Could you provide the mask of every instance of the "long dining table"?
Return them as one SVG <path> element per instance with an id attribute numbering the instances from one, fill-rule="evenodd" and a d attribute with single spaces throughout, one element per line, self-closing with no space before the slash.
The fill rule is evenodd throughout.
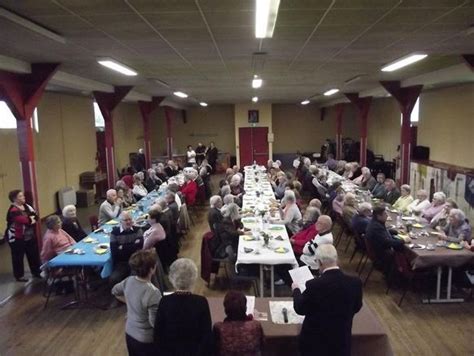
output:
<path id="1" fill-rule="evenodd" d="M 251 230 L 252 235 L 240 235 L 239 240 L 236 267 L 237 271 L 239 264 L 248 264 L 259 265 L 260 276 L 259 280 L 260 284 L 260 295 L 264 296 L 264 271 L 265 265 L 270 271 L 271 296 L 274 297 L 274 265 L 290 265 L 294 267 L 298 266 L 289 238 L 285 225 L 279 222 L 280 216 L 279 212 L 272 212 L 271 205 L 275 206 L 278 202 L 275 198 L 271 184 L 263 166 L 248 166 L 244 168 L 245 175 L 244 186 L 245 193 L 242 199 L 242 213 L 252 215 L 242 218 L 242 222 L 245 228 Z M 268 243 L 265 243 L 265 234 L 268 238 Z"/>

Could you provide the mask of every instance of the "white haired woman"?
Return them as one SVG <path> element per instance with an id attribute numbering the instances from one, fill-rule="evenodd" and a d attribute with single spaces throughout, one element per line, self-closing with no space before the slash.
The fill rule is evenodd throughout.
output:
<path id="1" fill-rule="evenodd" d="M 357 213 L 357 203 L 355 195 L 352 193 L 348 192 L 344 197 L 343 203 L 342 214 L 343 219 L 346 224 L 350 227 L 352 224 L 352 219 Z"/>
<path id="2" fill-rule="evenodd" d="M 148 190 L 146 188 L 143 184 L 143 180 L 140 175 L 141 174 L 137 173 L 133 175 L 133 180 L 134 180 L 132 193 L 137 201 L 141 199 L 147 195 L 148 194 Z"/>
<path id="3" fill-rule="evenodd" d="M 362 167 L 361 172 L 362 172 L 360 182 L 360 187 L 367 190 L 371 191 L 375 186 L 377 182 L 375 178 L 373 177 L 371 172 L 369 168 L 367 167 Z"/>
<path id="4" fill-rule="evenodd" d="M 466 219 L 466 217 L 463 211 L 459 209 L 451 209 L 450 213 L 449 211 L 448 224 L 443 229 L 439 229 L 442 233 L 441 239 L 451 242 L 459 243 L 470 242 L 472 238 L 472 229 L 469 223 Z"/>
<path id="5" fill-rule="evenodd" d="M 285 203 L 284 208 L 280 207 L 280 214 L 282 219 L 275 223 L 284 224 L 287 228 L 291 236 L 298 232 L 301 229 L 300 224 L 302 217 L 301 213 L 296 203 L 296 196 L 292 190 L 286 190 L 283 199 Z"/>
<path id="6" fill-rule="evenodd" d="M 422 218 L 429 222 L 431 221 L 433 217 L 439 213 L 444 207 L 446 200 L 446 195 L 442 192 L 437 192 L 435 193 L 434 193 L 431 205 L 427 208 L 423 210 L 421 214 Z"/>
<path id="7" fill-rule="evenodd" d="M 413 213 L 418 214 L 422 211 L 430 206 L 430 203 L 428 199 L 428 193 L 425 189 L 421 189 L 417 191 L 416 195 L 416 199 L 409 205 L 407 211 Z"/>
<path id="8" fill-rule="evenodd" d="M 413 198 L 410 194 L 411 194 L 411 188 L 408 184 L 403 184 L 400 189 L 401 195 L 396 201 L 393 205 L 393 208 L 396 209 L 401 212 L 404 213 L 408 212 L 408 208 L 411 203 L 412 203 L 414 199 Z"/>
<path id="9" fill-rule="evenodd" d="M 62 228 L 62 223 L 60 217 L 56 215 L 50 215 L 46 220 L 46 224 L 47 230 L 43 238 L 43 244 L 41 252 L 41 260 L 44 264 L 57 255 L 63 252 L 68 248 L 77 242 L 66 232 Z"/>
<path id="10" fill-rule="evenodd" d="M 240 220 L 239 207 L 234 203 L 229 203 L 222 211 L 222 220 L 215 224 L 215 236 L 210 243 L 212 252 L 215 257 L 222 258 L 228 258 L 231 260 L 235 259 L 240 235 L 244 234 L 243 230 L 243 226 Z"/>
<path id="11" fill-rule="evenodd" d="M 187 355 L 206 356 L 212 354 L 212 324 L 209 306 L 206 298 L 192 293 L 193 288 L 197 278 L 197 268 L 195 264 L 192 260 L 185 258 L 180 258 L 170 266 L 169 279 L 175 290 L 174 293 L 163 297 L 160 302 L 156 316 L 154 330 L 155 351 L 157 354 L 170 355 Z"/>
<path id="12" fill-rule="evenodd" d="M 76 242 L 82 240 L 87 235 L 81 226 L 79 221 L 77 217 L 77 213 L 75 205 L 68 205 L 63 208 L 62 213 L 62 229 L 70 235 Z"/>

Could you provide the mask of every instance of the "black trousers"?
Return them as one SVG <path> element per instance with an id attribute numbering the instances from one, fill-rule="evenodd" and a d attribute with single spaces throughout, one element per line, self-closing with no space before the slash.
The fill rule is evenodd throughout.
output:
<path id="1" fill-rule="evenodd" d="M 115 265 L 111 274 L 109 277 L 109 284 L 111 288 L 116 284 L 120 282 L 126 278 L 131 275 L 131 270 L 129 265 L 128 262 L 117 262 Z"/>
<path id="2" fill-rule="evenodd" d="M 21 239 L 17 239 L 13 242 L 9 242 L 11 250 L 11 254 L 13 271 L 14 277 L 17 279 L 24 277 L 24 257 L 26 253 L 26 255 L 30 270 L 33 275 L 39 275 L 41 271 L 40 270 L 40 262 L 39 255 L 36 238 L 34 237 L 29 240 L 25 241 Z"/>
<path id="3" fill-rule="evenodd" d="M 153 343 L 145 343 L 138 341 L 132 337 L 127 334 L 126 335 L 126 343 L 129 356 L 144 356 L 153 355 Z"/>

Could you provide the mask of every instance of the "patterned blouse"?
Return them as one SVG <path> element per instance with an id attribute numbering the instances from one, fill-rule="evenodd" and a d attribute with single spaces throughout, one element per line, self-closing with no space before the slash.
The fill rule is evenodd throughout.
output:
<path id="1" fill-rule="evenodd" d="M 231 321 L 217 322 L 214 326 L 214 331 L 217 355 L 222 355 L 231 356 L 236 355 L 240 356 L 244 355 L 249 356 L 254 356 L 261 355 L 261 352 L 263 344 L 263 330 L 260 322 L 253 320 L 249 320 L 247 321 Z"/>

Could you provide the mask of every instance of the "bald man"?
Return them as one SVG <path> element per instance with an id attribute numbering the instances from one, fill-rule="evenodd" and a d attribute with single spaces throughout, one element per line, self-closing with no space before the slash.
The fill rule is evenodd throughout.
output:
<path id="1" fill-rule="evenodd" d="M 106 193 L 106 199 L 101 205 L 99 209 L 99 225 L 103 225 L 108 221 L 118 217 L 121 211 L 121 199 L 117 197 L 117 193 L 115 189 L 109 189 Z"/>
<path id="2" fill-rule="evenodd" d="M 319 245 L 326 244 L 333 244 L 333 236 L 331 231 L 332 227 L 332 219 L 327 215 L 321 215 L 318 219 L 315 224 L 316 230 L 318 233 L 313 240 L 306 243 L 303 249 L 303 255 L 301 259 L 304 262 L 303 256 L 314 256 L 315 252 Z"/>

